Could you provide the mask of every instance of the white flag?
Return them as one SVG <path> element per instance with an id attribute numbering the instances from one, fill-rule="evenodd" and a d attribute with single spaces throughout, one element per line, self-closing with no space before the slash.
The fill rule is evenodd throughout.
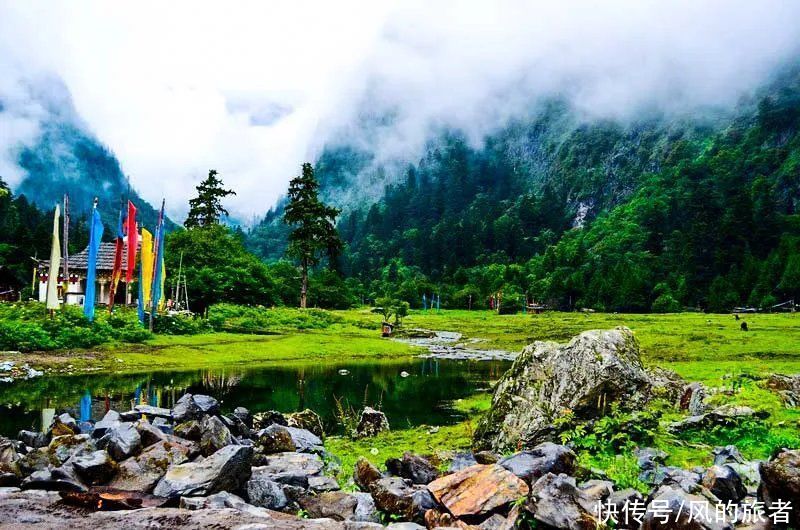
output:
<path id="1" fill-rule="evenodd" d="M 60 211 L 59 205 L 55 206 L 52 242 L 47 288 L 46 305 L 47 309 L 58 309 L 60 305 L 58 294 L 58 277 L 61 264 L 61 248 L 59 239 Z"/>

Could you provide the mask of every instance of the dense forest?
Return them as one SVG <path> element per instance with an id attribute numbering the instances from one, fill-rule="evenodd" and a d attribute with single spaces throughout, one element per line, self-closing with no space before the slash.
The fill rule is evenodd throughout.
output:
<path id="1" fill-rule="evenodd" d="M 440 294 L 443 307 L 485 306 L 493 293 L 501 292 L 508 304 L 531 298 L 561 309 L 588 308 L 610 311 L 673 311 L 691 307 L 723 312 L 741 304 L 766 307 L 800 295 L 800 76 L 796 69 L 782 73 L 752 101 L 744 101 L 734 113 L 691 118 L 659 117 L 625 125 L 612 121 L 582 122 L 563 101 L 550 101 L 531 120 L 520 120 L 487 137 L 481 148 L 472 147 L 458 131 L 448 131 L 430 143 L 424 157 L 390 182 L 380 200 L 345 204 L 338 226 L 346 247 L 337 267 L 362 300 L 392 295 L 420 307 L 423 295 Z M 355 175 L 371 165 L 370 154 L 345 145 L 327 149 L 316 163 L 317 174 L 329 196 L 335 201 L 336 189 L 355 185 Z M 286 227 L 281 224 L 282 205 L 278 205 L 248 235 L 248 247 L 267 260 L 281 256 L 285 247 Z"/>

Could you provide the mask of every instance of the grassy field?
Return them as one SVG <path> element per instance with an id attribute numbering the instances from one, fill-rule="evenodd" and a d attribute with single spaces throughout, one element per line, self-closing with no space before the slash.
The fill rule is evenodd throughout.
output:
<path id="1" fill-rule="evenodd" d="M 676 437 L 660 428 L 651 443 L 669 452 L 671 464 L 685 466 L 709 464 L 713 446 L 735 443 L 747 457 L 764 458 L 777 446 L 800 446 L 800 410 L 784 408 L 777 396 L 766 390 L 758 379 L 772 373 L 800 374 L 800 314 L 770 314 L 746 315 L 749 332 L 740 331 L 740 322 L 730 315 L 709 315 L 694 313 L 658 315 L 555 313 L 501 316 L 489 311 L 446 311 L 438 312 L 414 312 L 405 319 L 405 327 L 462 332 L 464 339 L 480 339 L 473 347 L 517 351 L 534 340 L 566 341 L 583 330 L 628 326 L 637 334 L 645 364 L 672 369 L 689 381 L 701 381 L 710 388 L 726 390 L 735 382 L 740 389 L 735 393 L 717 392 L 709 400 L 710 404 L 736 403 L 767 411 L 771 415 L 765 423 Z M 280 322 L 275 328 L 260 330 L 268 334 L 211 333 L 178 336 L 160 335 L 141 344 L 114 343 L 87 350 L 23 354 L 0 354 L 0 360 L 24 360 L 36 367 L 61 371 L 133 372 L 208 368 L 220 366 L 317 363 L 401 358 L 418 352 L 407 344 L 379 338 L 380 317 L 364 309 L 332 312 L 323 327 L 292 330 L 291 319 L 268 317 L 264 322 Z M 444 462 L 453 451 L 468 448 L 479 415 L 489 406 L 490 394 L 480 394 L 453 405 L 469 419 L 451 426 L 425 426 L 392 431 L 373 439 L 356 441 L 343 437 L 329 437 L 327 444 L 331 451 L 343 459 L 341 478 L 345 482 L 357 457 L 364 456 L 378 464 L 407 450 L 436 455 Z M 631 455 L 625 452 L 605 450 L 583 450 L 579 456 L 584 466 L 604 469 L 614 480 L 639 488 Z M 661 420 L 680 419 L 680 413 L 665 409 Z"/>

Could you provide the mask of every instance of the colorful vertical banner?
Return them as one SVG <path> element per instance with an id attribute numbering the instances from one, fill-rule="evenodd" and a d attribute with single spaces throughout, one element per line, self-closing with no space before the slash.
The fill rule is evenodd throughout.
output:
<path id="1" fill-rule="evenodd" d="M 113 310 L 114 301 L 118 284 L 122 275 L 122 270 L 124 243 L 124 239 L 122 217 L 122 212 L 120 211 L 118 222 L 117 232 L 115 240 L 115 254 L 110 287 L 109 292 L 109 311 Z"/>
<path id="2" fill-rule="evenodd" d="M 58 309 L 60 305 L 58 294 L 58 283 L 59 270 L 61 266 L 61 248 L 59 236 L 60 220 L 60 207 L 56 204 L 54 215 L 51 252 L 50 257 L 49 272 L 46 295 L 46 309 Z"/>
<path id="3" fill-rule="evenodd" d="M 152 282 L 153 270 L 153 235 L 147 230 L 142 227 L 141 234 L 140 271 L 143 305 L 149 308 L 151 297 Z"/>
<path id="4" fill-rule="evenodd" d="M 162 205 L 159 216 L 154 245 L 155 252 L 154 263 L 154 270 L 151 297 L 151 315 L 150 322 L 152 327 L 153 318 L 159 305 L 162 294 L 164 271 L 164 213 L 165 201 L 162 200 Z"/>
<path id="5" fill-rule="evenodd" d="M 90 233 L 88 251 L 87 273 L 86 278 L 86 287 L 84 297 L 84 314 L 91 322 L 94 317 L 96 293 L 96 270 L 97 258 L 104 229 L 100 215 L 95 205 L 93 209 L 90 224 Z"/>
<path id="6" fill-rule="evenodd" d="M 137 209 L 131 201 L 128 201 L 128 207 L 126 223 L 127 243 L 127 255 L 126 278 L 126 283 L 130 284 L 133 280 L 136 261 L 136 256 L 138 245 L 138 233 L 136 221 L 136 215 Z"/>

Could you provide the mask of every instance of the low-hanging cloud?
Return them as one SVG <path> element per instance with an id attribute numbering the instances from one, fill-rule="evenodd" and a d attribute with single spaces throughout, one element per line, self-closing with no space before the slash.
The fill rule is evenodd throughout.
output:
<path id="1" fill-rule="evenodd" d="M 326 143 L 366 142 L 385 158 L 415 158 L 431 131 L 438 127 L 459 127 L 475 140 L 512 117 L 525 114 L 536 99 L 557 95 L 565 97 L 587 118 L 628 119 L 645 110 L 687 112 L 707 106 L 730 107 L 761 84 L 775 68 L 796 55 L 800 45 L 800 3 L 792 1 L 622 2 L 464 2 L 388 1 L 207 3 L 189 2 L 114 4 L 99 2 L 0 2 L 0 173 L 13 183 L 23 177 L 12 158 L 16 146 L 34 141 L 43 109 L 20 88 L 43 75 L 56 75 L 64 81 L 88 127 L 115 152 L 134 186 L 154 204 L 166 195 L 171 213 L 179 218 L 195 186 L 209 168 L 216 168 L 239 194 L 228 203 L 240 219 L 262 213 L 276 201 L 303 161 L 315 157 Z M 389 115 L 391 124 L 364 134 L 360 123 Z"/>

